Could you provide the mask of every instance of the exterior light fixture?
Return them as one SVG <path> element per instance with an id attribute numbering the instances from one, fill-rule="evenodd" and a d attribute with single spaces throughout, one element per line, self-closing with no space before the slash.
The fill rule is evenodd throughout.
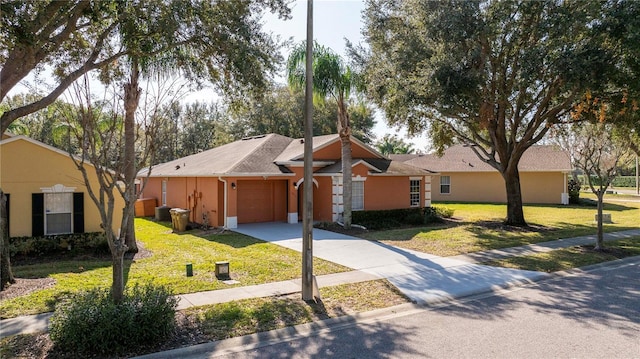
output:
<path id="1" fill-rule="evenodd" d="M 235 190 L 236 188 L 236 183 L 234 182 L 231 183 L 231 188 Z"/>
<path id="2" fill-rule="evenodd" d="M 229 262 L 227 261 L 220 261 L 215 263 L 215 275 L 218 279 L 222 279 L 225 280 L 230 279 L 230 275 Z"/>

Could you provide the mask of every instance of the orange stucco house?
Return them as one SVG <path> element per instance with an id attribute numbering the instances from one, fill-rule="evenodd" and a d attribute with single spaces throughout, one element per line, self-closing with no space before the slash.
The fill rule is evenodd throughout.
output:
<path id="1" fill-rule="evenodd" d="M 439 172 L 434 176 L 433 189 L 431 195 L 432 201 L 453 201 L 499 203 L 506 203 L 506 192 L 504 180 L 498 171 L 478 158 L 471 148 L 460 145 L 455 145 L 447 149 L 441 157 L 433 154 L 419 155 L 394 155 L 390 157 L 413 166 Z M 554 146 L 531 146 L 523 155 L 518 166 L 520 177 L 523 203 L 562 204 L 568 204 L 568 177 L 571 172 L 572 168 L 568 153 Z"/>
<path id="2" fill-rule="evenodd" d="M 0 144 L 0 186 L 7 195 L 9 220 L 9 235 L 13 237 L 50 235 L 89 232 L 103 232 L 99 212 L 90 197 L 82 175 L 67 152 L 58 149 L 25 136 L 15 136 L 3 134 Z M 114 231 L 121 221 L 124 201 L 118 192 L 115 196 L 114 223 Z M 98 188 L 98 182 L 91 164 L 85 163 L 92 188 Z"/>
<path id="3" fill-rule="evenodd" d="M 145 182 L 140 198 L 155 198 L 160 205 L 191 210 L 190 221 L 219 227 L 236 228 L 238 224 L 276 221 L 298 223 L 302 209 L 303 168 L 304 140 L 294 139 L 276 134 L 268 134 L 244 139 L 189 156 L 152 167 L 149 174 L 146 169 L 139 173 L 139 179 Z M 376 210 L 431 206 L 431 172 L 397 161 L 390 160 L 359 140 L 352 138 L 353 210 Z M 336 135 L 313 137 L 313 179 L 314 221 L 339 221 L 343 208 L 340 138 Z"/>

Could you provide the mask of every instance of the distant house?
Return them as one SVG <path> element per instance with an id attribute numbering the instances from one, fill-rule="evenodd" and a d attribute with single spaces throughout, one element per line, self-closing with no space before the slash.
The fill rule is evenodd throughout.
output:
<path id="1" fill-rule="evenodd" d="M 24 136 L 11 136 L 5 133 L 0 143 L 0 187 L 8 195 L 9 233 L 11 237 L 28 236 L 35 236 L 102 231 L 100 216 L 98 211 L 88 194 L 82 175 L 66 152 Z M 114 227 L 120 224 L 124 203 L 120 195 L 116 193 L 116 204 L 114 212 Z M 85 163 L 93 188 L 99 188 L 92 165 Z"/>
<path id="2" fill-rule="evenodd" d="M 432 154 L 422 155 L 408 155 L 390 156 L 392 158 L 413 166 L 438 172 L 434 179 L 431 196 L 433 201 L 497 202 L 506 203 L 506 194 L 505 183 L 500 173 L 495 169 L 478 158 L 471 148 L 460 145 L 449 147 L 441 157 Z M 532 146 L 523 154 L 518 167 L 520 175 L 521 189 L 524 203 L 568 204 L 567 184 L 569 175 L 572 170 L 569 155 L 565 152 L 553 146 Z"/>
<path id="3" fill-rule="evenodd" d="M 199 223 L 205 221 L 210 225 L 234 228 L 243 223 L 279 221 L 295 223 L 302 218 L 302 201 L 304 140 L 291 138 L 275 134 L 247 138 L 199 153 L 152 167 L 141 197 L 157 199 L 159 205 L 191 209 L 191 221 Z M 359 140 L 352 138 L 353 176 L 352 204 L 353 210 L 377 210 L 429 206 L 431 199 L 431 172 L 397 161 L 390 160 Z M 340 221 L 343 210 L 341 159 L 341 147 L 338 135 L 313 137 L 313 151 L 314 221 Z M 147 172 L 141 170 L 138 178 L 144 182 Z"/>

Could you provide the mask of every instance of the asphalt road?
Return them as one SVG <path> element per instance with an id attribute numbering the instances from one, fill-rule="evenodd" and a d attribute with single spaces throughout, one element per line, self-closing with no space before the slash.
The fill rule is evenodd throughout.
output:
<path id="1" fill-rule="evenodd" d="M 530 286 L 462 302 L 453 303 L 437 308 L 415 309 L 320 332 L 305 337 L 295 336 L 274 344 L 252 344 L 254 350 L 244 347 L 226 348 L 226 354 L 219 351 L 191 357 L 242 358 L 546 358 L 640 358 L 640 258 L 630 262 L 596 269 L 585 273 L 553 278 Z"/>

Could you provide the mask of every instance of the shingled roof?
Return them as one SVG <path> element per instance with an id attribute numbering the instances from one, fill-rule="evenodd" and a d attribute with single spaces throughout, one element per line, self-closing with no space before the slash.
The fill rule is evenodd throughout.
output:
<path id="1" fill-rule="evenodd" d="M 256 136 L 247 138 L 192 155 L 161 164 L 152 167 L 151 177 L 182 177 L 228 175 L 280 175 L 292 172 L 286 168 L 275 164 L 273 159 L 279 154 L 292 142 L 291 138 L 275 134 Z"/>
<path id="2" fill-rule="evenodd" d="M 301 163 L 304 152 L 304 141 L 275 134 L 250 137 L 199 153 L 154 166 L 151 171 L 151 177 L 199 177 L 222 176 L 267 176 L 289 174 L 293 172 L 285 166 L 295 163 Z M 376 158 L 358 159 L 353 159 L 353 163 L 364 162 L 371 170 L 370 174 L 393 175 L 423 175 L 429 172 L 411 165 L 385 158 L 374 150 L 354 138 L 353 141 L 367 149 Z M 338 134 L 313 137 L 313 148 L 315 152 L 339 140 Z M 328 166 L 316 172 L 318 173 L 332 174 L 341 173 L 341 160 L 327 161 Z M 146 175 L 146 169 L 139 173 L 140 176 Z"/>
<path id="3" fill-rule="evenodd" d="M 448 148 L 441 158 L 434 154 L 421 155 L 405 161 L 404 163 L 421 168 L 439 172 L 489 172 L 496 171 L 493 167 L 480 160 L 470 147 L 459 145 Z M 533 146 L 526 150 L 519 163 L 518 168 L 520 172 L 540 172 L 571 171 L 572 168 L 569 156 L 566 152 L 554 146 L 544 146 Z"/>

